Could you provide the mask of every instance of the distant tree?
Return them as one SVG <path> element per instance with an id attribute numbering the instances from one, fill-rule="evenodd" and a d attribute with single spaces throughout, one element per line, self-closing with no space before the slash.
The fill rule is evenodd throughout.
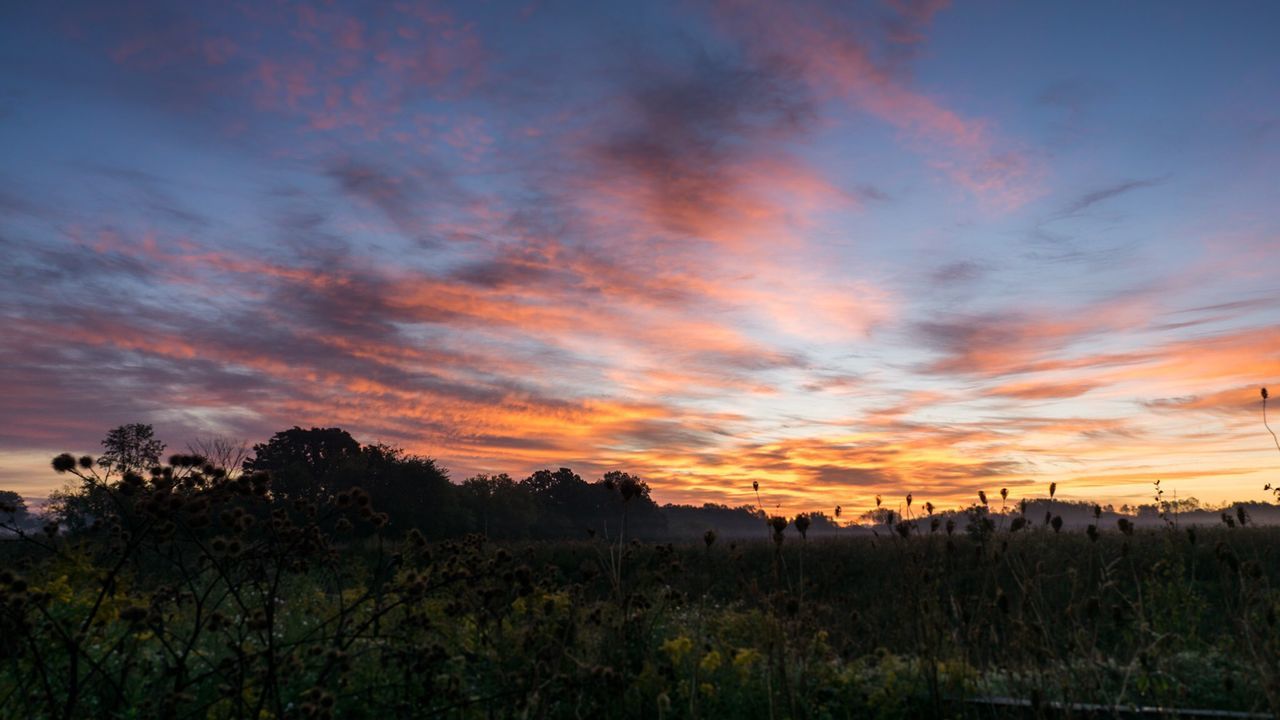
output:
<path id="1" fill-rule="evenodd" d="M 0 536 L 20 530 L 24 531 L 33 525 L 35 519 L 30 513 L 22 496 L 15 491 L 0 490 Z"/>
<path id="2" fill-rule="evenodd" d="M 187 449 L 190 454 L 204 458 L 215 467 L 223 469 L 233 475 L 241 469 L 244 461 L 249 455 L 250 449 L 246 441 L 224 436 L 215 435 L 195 439 L 187 443 Z"/>
<path id="3" fill-rule="evenodd" d="M 58 456 L 53 467 L 60 472 L 71 470 L 80 481 L 50 493 L 46 513 L 60 524 L 74 530 L 84 528 L 118 509 L 113 502 L 110 488 L 124 482 L 128 476 L 146 476 L 151 469 L 161 465 L 161 457 L 166 445 L 155 437 L 153 426 L 148 424 L 135 423 L 118 426 L 110 430 L 101 442 L 103 453 L 97 459 L 87 456 L 76 459 L 68 455 Z M 65 457 L 70 466 L 58 467 Z M 91 469 L 96 469 L 91 473 L 83 473 Z"/>
<path id="4" fill-rule="evenodd" d="M 504 473 L 496 475 L 476 475 L 463 481 L 459 489 L 461 502 L 468 513 L 470 529 L 488 537 L 503 538 L 527 538 L 538 516 L 538 510 L 528 490 Z"/>
<path id="5" fill-rule="evenodd" d="M 431 458 L 407 453 L 402 449 L 383 444 L 363 446 L 357 455 L 348 457 L 331 476 L 330 488 L 337 491 L 359 485 L 369 492 L 375 506 L 390 516 L 393 530 L 402 531 L 415 526 L 426 536 L 439 538 L 463 534 L 467 531 L 468 518 L 461 511 L 458 488 L 449 481 L 448 473 Z"/>
<path id="6" fill-rule="evenodd" d="M 126 472 L 144 473 L 151 468 L 159 465 L 166 445 L 155 438 L 152 424 L 134 423 L 119 426 L 109 431 L 101 443 L 104 451 L 96 463 L 112 474 L 122 475 Z"/>
<path id="7" fill-rule="evenodd" d="M 327 494 L 340 490 L 335 481 L 343 466 L 361 453 L 361 445 L 347 432 L 339 428 L 318 428 L 304 429 L 296 426 L 290 429 L 278 432 L 266 443 L 253 445 L 253 455 L 242 462 L 244 472 L 265 471 L 272 473 L 272 492 L 282 498 L 316 500 Z"/>
<path id="8" fill-rule="evenodd" d="M 561 467 L 554 472 L 546 469 L 537 471 L 519 482 L 520 487 L 529 493 L 537 505 L 538 512 L 533 531 L 534 535 L 540 537 L 579 537 L 588 530 L 594 530 L 589 519 L 599 502 L 593 501 L 591 486 L 570 469 Z"/>

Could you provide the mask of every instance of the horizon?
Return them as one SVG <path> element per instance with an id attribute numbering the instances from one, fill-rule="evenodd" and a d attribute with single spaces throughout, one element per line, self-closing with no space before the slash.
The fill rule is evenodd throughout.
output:
<path id="1" fill-rule="evenodd" d="M 1167 495 L 1216 503 L 1270 499 L 1280 452 L 1264 423 L 1261 389 L 1280 376 L 1280 181 L 1280 46 L 1271 40 L 1280 6 L 1163 4 L 971 5 L 932 1 L 779 6 L 713 0 L 666 4 L 251 4 L 16 4 L 0 12 L 0 317 L 0 487 L 35 499 L 63 485 L 48 463 L 58 452 L 91 453 L 114 425 L 150 423 L 172 451 L 214 434 L 257 443 L 290 426 L 344 427 L 363 443 L 385 442 L 440 461 L 453 477 L 568 467 L 590 480 L 617 469 L 645 478 L 659 504 L 756 504 L 752 481 L 787 513 L 868 510 L 878 495 L 969 506 L 980 490 L 1036 498 L 1057 482 L 1057 499 L 1146 504 L 1158 479 Z"/>

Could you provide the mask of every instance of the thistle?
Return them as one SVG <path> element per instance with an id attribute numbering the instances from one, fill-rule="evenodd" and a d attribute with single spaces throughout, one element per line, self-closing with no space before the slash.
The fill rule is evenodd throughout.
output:
<path id="1" fill-rule="evenodd" d="M 803 539 L 807 539 L 807 531 L 811 525 L 811 518 L 806 514 L 800 514 L 795 517 L 794 524 L 801 535 Z"/>

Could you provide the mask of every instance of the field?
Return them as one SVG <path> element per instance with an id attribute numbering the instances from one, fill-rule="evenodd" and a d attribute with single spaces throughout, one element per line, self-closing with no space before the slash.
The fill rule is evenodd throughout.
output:
<path id="1" fill-rule="evenodd" d="M 417 531 L 388 526 L 374 499 L 358 489 L 315 503 L 282 503 L 269 497 L 265 476 L 209 477 L 181 469 L 111 491 L 120 510 L 109 521 L 76 533 L 38 533 L 5 542 L 1 581 L 0 717 L 451 717 L 725 717 L 766 718 L 1067 716 L 1077 703 L 1117 708 L 1147 706 L 1280 713 L 1280 592 L 1280 529 L 1248 526 L 1133 530 L 1133 526 L 1058 532 L 1039 522 L 932 523 L 927 517 L 867 536 L 805 539 L 794 525 L 761 526 L 759 539 L 670 544 L 601 537 L 581 541 L 491 542 L 478 537 L 430 543 Z"/>

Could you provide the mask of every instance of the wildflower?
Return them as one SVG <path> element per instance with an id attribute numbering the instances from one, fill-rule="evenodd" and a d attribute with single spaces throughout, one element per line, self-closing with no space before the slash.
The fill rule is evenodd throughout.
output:
<path id="1" fill-rule="evenodd" d="M 877 508 L 881 507 L 882 502 L 882 498 L 878 493 L 875 497 L 875 503 Z"/>
<path id="2" fill-rule="evenodd" d="M 1051 524 L 1055 532 L 1060 532 L 1063 525 L 1062 517 L 1059 515 L 1052 518 Z"/>
<path id="3" fill-rule="evenodd" d="M 86 455 L 79 458 L 79 463 L 80 467 L 87 470 L 92 468 L 95 462 L 93 457 Z"/>
<path id="4" fill-rule="evenodd" d="M 788 520 L 783 516 L 772 516 L 769 520 L 769 524 L 776 533 L 780 534 L 784 531 L 788 524 Z"/>
<path id="5" fill-rule="evenodd" d="M 1056 492 L 1056 482 L 1050 482 L 1050 488 L 1049 492 L 1051 500 L 1053 498 Z"/>
<path id="6" fill-rule="evenodd" d="M 723 663 L 723 659 L 720 653 L 716 650 L 712 650 L 704 655 L 699 664 L 699 668 L 706 673 L 715 672 Z"/>
<path id="7" fill-rule="evenodd" d="M 1026 524 L 1026 518 L 1020 516 L 1013 519 L 1010 525 L 1010 532 L 1017 532 L 1024 528 Z"/>
<path id="8" fill-rule="evenodd" d="M 1000 496 L 1001 494 L 1002 501 L 1007 500 L 1008 494 L 1008 489 L 1003 487 L 1000 491 Z"/>
<path id="9" fill-rule="evenodd" d="M 1240 526 L 1243 527 L 1248 523 L 1249 518 L 1248 514 L 1243 505 L 1237 506 L 1236 513 Z"/>
<path id="10" fill-rule="evenodd" d="M 683 635 L 669 639 L 662 644 L 661 649 L 671 660 L 673 664 L 680 664 L 693 648 L 693 642 L 689 637 Z"/>
<path id="11" fill-rule="evenodd" d="M 1093 508 L 1093 512 L 1095 519 L 1100 519 L 1102 510 L 1099 504 L 1095 504 Z"/>
<path id="12" fill-rule="evenodd" d="M 984 490 L 979 490 L 978 494 L 981 504 L 985 506 L 988 505 L 988 500 L 986 494 Z"/>
<path id="13" fill-rule="evenodd" d="M 703 538 L 705 543 L 706 547 L 710 548 L 714 544 L 716 540 L 716 532 L 712 529 L 708 529 L 704 534 Z"/>
<path id="14" fill-rule="evenodd" d="M 838 519 L 841 517 L 842 511 L 842 507 L 839 505 L 837 505 L 834 510 L 835 517 Z"/>
<path id="15" fill-rule="evenodd" d="M 761 658 L 761 654 L 757 650 L 749 648 L 740 648 L 734 653 L 733 663 L 734 667 L 740 671 L 745 671 L 758 662 Z"/>
<path id="16" fill-rule="evenodd" d="M 926 510 L 927 514 L 932 515 L 934 511 L 935 507 L 932 503 L 927 501 L 924 506 Z"/>
<path id="17" fill-rule="evenodd" d="M 930 532 L 935 533 L 939 529 L 940 523 L 940 519 L 935 517 L 931 519 L 930 526 Z"/>
<path id="18" fill-rule="evenodd" d="M 61 473 L 67 472 L 75 468 L 76 464 L 76 460 L 70 453 L 63 453 L 53 458 L 52 462 L 52 466 L 55 471 Z"/>
<path id="19" fill-rule="evenodd" d="M 946 522 L 945 528 L 947 535 L 952 535 L 955 529 L 956 525 L 954 518 L 949 518 Z"/>
<path id="20" fill-rule="evenodd" d="M 1086 529 L 1086 533 L 1089 538 L 1091 542 L 1097 542 L 1099 535 L 1097 525 L 1093 524 L 1089 524 Z"/>
<path id="21" fill-rule="evenodd" d="M 908 508 L 910 508 L 912 504 L 913 500 L 913 495 L 909 492 L 906 497 L 906 503 Z"/>
<path id="22" fill-rule="evenodd" d="M 1266 387 L 1262 387 L 1264 388 L 1261 388 L 1261 396 L 1264 401 L 1268 399 L 1269 396 L 1268 391 Z"/>
<path id="23" fill-rule="evenodd" d="M 753 481 L 752 486 L 753 486 L 753 490 L 758 493 L 759 487 L 759 482 L 757 481 Z"/>
<path id="24" fill-rule="evenodd" d="M 1117 524 L 1122 533 L 1130 537 L 1134 531 L 1134 526 L 1132 522 L 1126 518 L 1122 517 L 1118 519 Z"/>

